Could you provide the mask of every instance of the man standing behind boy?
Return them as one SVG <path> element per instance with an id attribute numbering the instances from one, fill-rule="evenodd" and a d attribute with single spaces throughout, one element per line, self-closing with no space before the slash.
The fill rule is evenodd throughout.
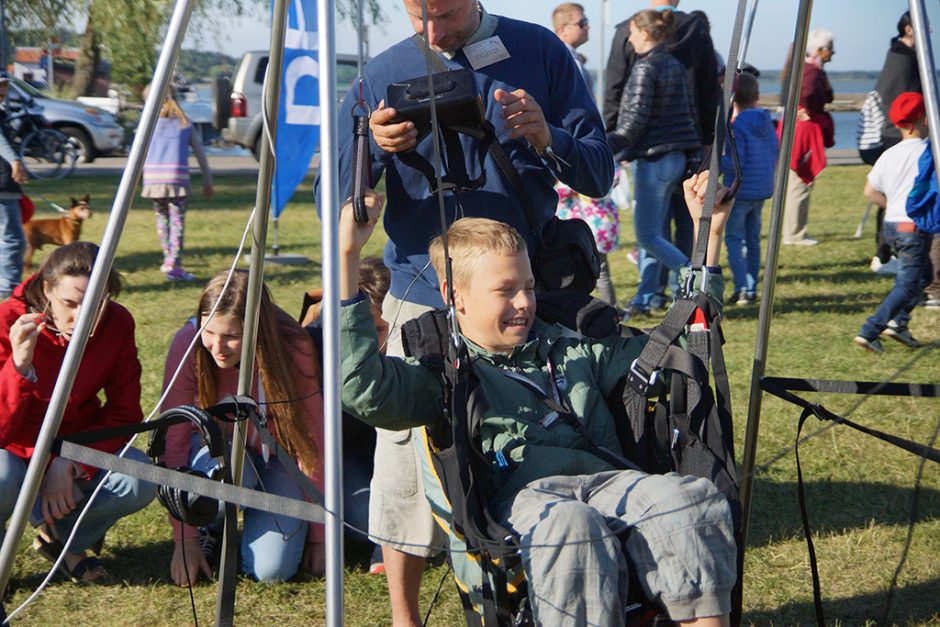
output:
<path id="1" fill-rule="evenodd" d="M 884 351 L 878 336 L 884 335 L 912 348 L 920 346 L 909 330 L 910 312 L 918 303 L 922 290 L 930 280 L 931 268 L 928 256 L 931 235 L 920 231 L 907 214 L 907 200 L 918 172 L 918 162 L 927 145 L 927 130 L 923 95 L 915 92 L 904 92 L 895 99 L 890 108 L 889 117 L 901 134 L 902 141 L 885 151 L 877 161 L 868 176 L 864 192 L 867 198 L 885 209 L 884 236 L 889 245 L 894 249 L 899 264 L 894 286 L 873 316 L 869 317 L 854 340 L 857 345 L 876 354 Z"/>
<path id="2" fill-rule="evenodd" d="M 429 192 L 426 178 L 395 155 L 405 152 L 435 163 L 431 139 L 420 137 L 415 121 L 401 119 L 385 100 L 390 83 L 426 81 L 425 41 L 433 56 L 449 70 L 472 70 L 473 87 L 482 99 L 484 113 L 518 175 L 524 191 L 518 193 L 491 157 L 477 161 L 479 141 L 462 134 L 453 148 L 473 176 L 485 173 L 484 185 L 472 192 L 445 195 L 445 212 L 452 220 L 457 216 L 489 217 L 515 226 L 533 251 L 538 238 L 528 223 L 520 198 L 524 193 L 542 226 L 555 214 L 559 197 L 552 186 L 558 179 L 584 195 L 600 198 L 609 191 L 613 177 L 613 159 L 604 135 L 600 115 L 568 50 L 551 31 L 530 23 L 488 13 L 477 0 L 427 0 L 427 28 L 425 33 L 420 0 L 401 0 L 415 34 L 376 56 L 364 67 L 362 88 L 348 91 L 339 118 L 341 195 L 349 194 L 354 149 L 352 115 L 360 95 L 372 112 L 368 122 L 372 137 L 370 179 L 374 185 L 384 178 L 389 203 L 383 222 L 388 239 L 383 259 L 391 272 L 391 285 L 383 306 L 383 316 L 390 324 L 388 354 L 401 355 L 400 324 L 442 304 L 436 275 L 427 253 L 428 244 L 440 231 L 438 198 Z M 427 502 L 410 431 L 378 430 L 370 503 L 370 533 L 382 544 L 394 627 L 414 627 L 422 624 L 418 602 L 424 558 L 437 552 L 444 542 Z"/>
<path id="3" fill-rule="evenodd" d="M 743 305 L 755 302 L 761 261 L 760 241 L 761 237 L 762 206 L 765 200 L 773 195 L 774 176 L 778 150 L 776 131 L 768 111 L 757 107 L 759 96 L 759 85 L 755 76 L 745 72 L 738 76 L 735 94 L 733 127 L 736 143 L 736 150 L 741 169 L 741 183 L 726 227 L 725 238 L 729 265 L 733 276 L 734 290 L 728 302 Z M 730 187 L 735 179 L 732 155 L 727 152 L 722 159 L 722 172 L 725 177 L 725 185 Z"/>
<path id="4" fill-rule="evenodd" d="M 5 130 L 0 130 L 0 299 L 4 300 L 10 296 L 13 290 L 21 282 L 23 267 L 23 252 L 25 245 L 25 239 L 20 208 L 20 199 L 23 193 L 20 184 L 27 183 L 28 175 L 21 161 L 11 146 Z M 9 87 L 9 79 L 0 76 L 0 103 L 5 102 Z M 0 108 L 0 129 L 6 129 L 2 123 L 6 115 L 5 109 Z"/>

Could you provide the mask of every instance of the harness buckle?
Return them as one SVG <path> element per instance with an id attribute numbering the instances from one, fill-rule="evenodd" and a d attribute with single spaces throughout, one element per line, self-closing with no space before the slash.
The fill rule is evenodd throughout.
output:
<path id="1" fill-rule="evenodd" d="M 655 384 L 658 379 L 659 373 L 659 369 L 655 369 L 650 373 L 646 373 L 644 369 L 639 365 L 639 359 L 637 358 L 630 365 L 627 381 L 634 390 L 641 395 L 646 396 L 650 388 Z"/>

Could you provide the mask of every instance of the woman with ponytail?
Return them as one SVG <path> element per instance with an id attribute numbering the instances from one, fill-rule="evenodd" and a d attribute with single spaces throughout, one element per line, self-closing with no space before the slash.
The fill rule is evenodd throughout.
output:
<path id="1" fill-rule="evenodd" d="M 695 116 L 689 92 L 685 67 L 667 51 L 666 44 L 672 36 L 673 12 L 669 9 L 660 11 L 650 9 L 638 12 L 629 21 L 629 40 L 638 57 L 622 95 L 616 128 L 607 137 L 617 160 L 636 161 L 634 225 L 637 241 L 641 249 L 639 264 L 641 276 L 637 291 L 628 309 L 629 313 L 648 313 L 659 295 L 661 270 L 663 266 L 674 272 L 689 261 L 686 255 L 667 238 L 670 202 L 674 190 L 686 172 L 688 160 L 697 154 L 700 142 L 695 126 Z"/>

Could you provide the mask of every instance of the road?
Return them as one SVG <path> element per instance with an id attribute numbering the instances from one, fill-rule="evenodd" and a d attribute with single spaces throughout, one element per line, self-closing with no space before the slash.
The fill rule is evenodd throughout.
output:
<path id="1" fill-rule="evenodd" d="M 210 151 L 208 155 L 209 163 L 215 175 L 256 175 L 258 171 L 258 164 L 246 150 L 243 154 L 238 154 L 232 150 L 216 153 Z M 128 158 L 123 157 L 100 157 L 90 164 L 78 164 L 74 176 L 118 176 L 124 171 Z M 856 150 L 830 150 L 826 151 L 829 165 L 862 165 Z M 311 170 L 315 170 L 319 161 L 319 156 L 315 155 L 310 166 Z M 198 174 L 198 168 L 195 159 L 191 158 L 191 168 Z"/>

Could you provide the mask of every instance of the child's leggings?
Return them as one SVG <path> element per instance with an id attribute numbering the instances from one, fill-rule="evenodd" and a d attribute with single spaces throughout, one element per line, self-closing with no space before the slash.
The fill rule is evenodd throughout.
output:
<path id="1" fill-rule="evenodd" d="M 159 198 L 152 200 L 156 216 L 156 226 L 164 258 L 162 268 L 165 272 L 181 266 L 180 260 L 184 241 L 184 229 L 185 215 L 187 208 L 187 198 L 183 196 L 168 198 Z"/>

